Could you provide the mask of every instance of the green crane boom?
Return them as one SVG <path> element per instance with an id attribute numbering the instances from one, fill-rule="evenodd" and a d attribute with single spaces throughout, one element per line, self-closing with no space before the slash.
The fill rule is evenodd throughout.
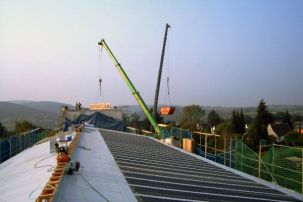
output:
<path id="1" fill-rule="evenodd" d="M 158 135 L 161 135 L 161 131 L 155 119 L 149 110 L 144 101 L 141 97 L 139 93 L 136 89 L 135 87 L 130 80 L 120 64 L 115 57 L 110 49 L 106 43 L 104 39 L 97 43 L 106 50 L 112 60 L 114 64 L 117 68 L 120 74 L 126 83 L 131 92 L 135 98 L 139 105 L 142 109 L 148 119 Z"/>

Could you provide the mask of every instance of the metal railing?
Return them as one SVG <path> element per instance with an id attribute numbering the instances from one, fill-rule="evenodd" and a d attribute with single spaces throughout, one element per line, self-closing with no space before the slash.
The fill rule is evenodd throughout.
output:
<path id="1" fill-rule="evenodd" d="M 26 149 L 34 145 L 34 144 L 47 137 L 47 133 L 38 127 L 37 129 L 20 134 L 12 135 L 8 137 L 0 139 L 0 163 L 1 163 L 16 155 Z"/>
<path id="2" fill-rule="evenodd" d="M 261 145 L 258 153 L 249 148 L 241 139 L 233 138 L 227 138 L 219 137 L 219 142 L 217 136 L 213 136 L 213 140 L 210 144 L 209 140 L 200 137 L 200 139 L 196 140 L 197 153 L 201 156 L 216 162 L 254 176 L 274 183 L 301 193 L 303 193 L 303 148 L 298 148 L 279 145 Z M 218 142 L 221 143 L 219 148 L 218 146 Z"/>

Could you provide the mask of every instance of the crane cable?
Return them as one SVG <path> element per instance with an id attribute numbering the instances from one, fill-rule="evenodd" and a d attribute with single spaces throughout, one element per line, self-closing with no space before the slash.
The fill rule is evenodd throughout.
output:
<path id="1" fill-rule="evenodd" d="M 100 77 L 99 82 L 99 87 L 100 93 L 100 97 L 102 97 L 102 79 Z"/>
<path id="2" fill-rule="evenodd" d="M 98 99 L 100 96 L 100 102 L 104 102 L 104 92 L 102 90 L 102 79 L 101 77 L 103 73 L 103 69 L 102 66 L 103 68 L 102 57 L 102 47 L 98 46 L 99 60 L 99 65 L 100 69 L 99 76 L 99 88 L 97 92 L 96 101 L 96 103 L 98 103 Z"/>
<path id="3" fill-rule="evenodd" d="M 170 92 L 169 85 L 169 76 L 165 79 L 167 79 L 167 90 L 168 102 L 170 106 L 171 104 Z"/>
<path id="4" fill-rule="evenodd" d="M 168 104 L 171 105 L 170 89 L 169 84 L 170 70 L 169 65 L 170 67 L 170 60 L 169 56 L 170 50 L 170 41 L 171 40 L 167 39 L 167 47 L 166 56 L 167 54 L 166 59 L 167 57 L 166 62 L 167 70 L 166 85 L 166 92 L 165 101 L 165 105 L 167 105 L 167 101 L 168 99 Z"/>

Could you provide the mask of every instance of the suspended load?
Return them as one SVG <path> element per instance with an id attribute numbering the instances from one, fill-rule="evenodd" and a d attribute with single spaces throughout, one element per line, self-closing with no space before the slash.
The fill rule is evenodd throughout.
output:
<path id="1" fill-rule="evenodd" d="M 169 77 L 167 77 L 167 93 L 166 97 L 167 96 L 169 101 L 169 105 L 164 106 L 160 108 L 160 114 L 163 115 L 170 115 L 174 114 L 176 107 L 171 106 L 170 103 L 171 103 L 170 98 L 169 82 Z"/>
<path id="2" fill-rule="evenodd" d="M 168 106 L 163 106 L 165 107 L 161 107 L 160 110 L 160 114 L 163 115 L 172 115 L 174 112 L 176 107 Z"/>

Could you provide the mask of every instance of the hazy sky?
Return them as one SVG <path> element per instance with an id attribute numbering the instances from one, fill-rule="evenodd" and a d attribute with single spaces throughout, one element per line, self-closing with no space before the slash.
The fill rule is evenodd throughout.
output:
<path id="1" fill-rule="evenodd" d="M 78 100 L 85 105 L 96 102 L 98 93 L 98 79 L 102 78 L 104 100 L 116 105 L 137 104 L 127 87 L 105 51 L 100 54 L 96 43 L 103 37 L 148 105 L 153 103 L 157 74 L 159 65 L 165 27 L 165 23 L 169 23 L 172 27 L 168 34 L 168 40 L 159 102 L 165 104 L 166 78 L 169 74 L 172 105 L 196 104 L 218 106 L 256 106 L 262 97 L 269 104 L 303 104 L 303 0 L 293 0 L 250 0 L 221 1 L 209 0 L 188 0 L 116 1 L 52 0 L 48 1 L 0 0 L 0 100 L 48 100 L 64 102 L 72 104 Z"/>

